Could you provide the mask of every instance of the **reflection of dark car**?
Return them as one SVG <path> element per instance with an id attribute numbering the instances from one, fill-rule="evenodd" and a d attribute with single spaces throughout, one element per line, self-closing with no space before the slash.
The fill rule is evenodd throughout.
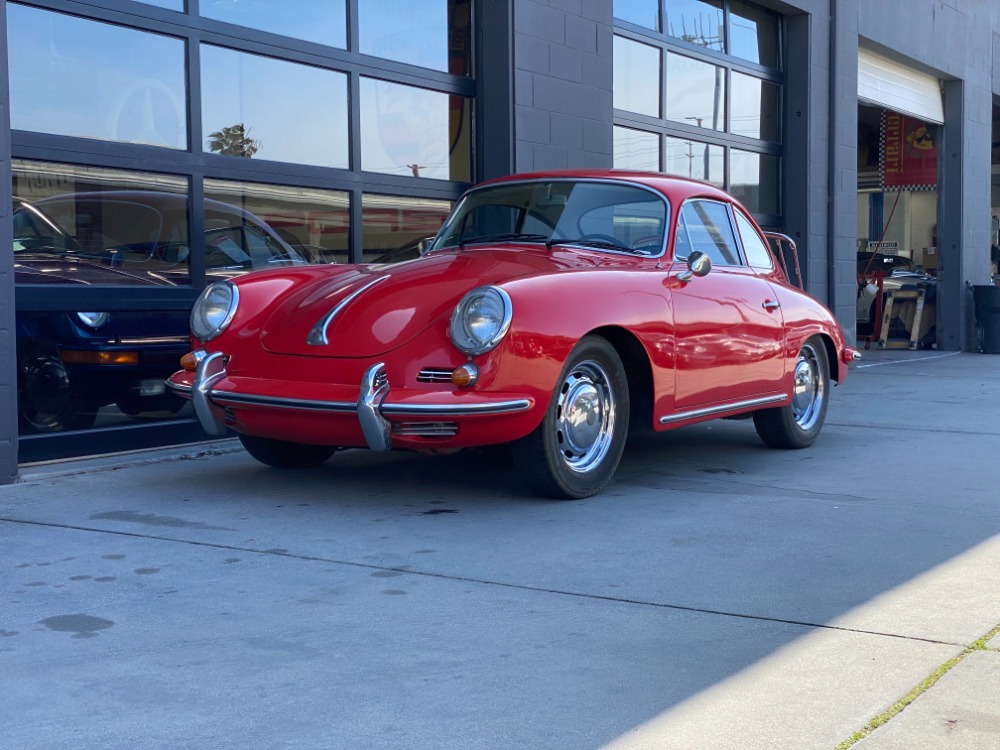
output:
<path id="1" fill-rule="evenodd" d="M 19 420 L 21 432 L 79 429 L 93 425 L 99 407 L 114 403 L 126 414 L 181 409 L 184 401 L 165 391 L 163 383 L 187 349 L 188 311 L 18 311 L 17 316 L 18 386 Z M 15 197 L 13 206 L 15 283 L 20 284 L 58 284 L 70 287 L 82 285 L 145 286 L 183 285 L 190 283 L 187 196 L 147 191 L 111 191 L 64 195 L 28 202 Z M 303 264 L 304 260 L 256 217 L 228 204 L 206 200 L 205 263 L 209 278 L 226 278 L 251 269 Z"/>
<path id="2" fill-rule="evenodd" d="M 394 263 L 417 258 L 423 255 L 435 237 L 427 237 L 406 244 L 400 247 L 389 250 L 383 253 L 371 261 L 374 263 Z"/>

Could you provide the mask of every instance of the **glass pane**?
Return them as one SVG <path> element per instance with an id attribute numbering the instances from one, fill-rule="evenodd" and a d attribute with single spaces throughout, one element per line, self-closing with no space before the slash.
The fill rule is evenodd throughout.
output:
<path id="1" fill-rule="evenodd" d="M 730 192 L 752 213 L 781 214 L 780 178 L 780 158 L 732 149 L 730 156 Z"/>
<path id="2" fill-rule="evenodd" d="M 659 49 L 615 36 L 614 40 L 613 65 L 613 104 L 615 108 L 655 117 L 660 117 L 660 80 L 661 58 Z"/>
<path id="3" fill-rule="evenodd" d="M 370 194 L 363 194 L 362 199 L 362 237 L 364 262 L 393 263 L 416 258 L 425 250 L 448 216 L 453 204 L 449 201 Z"/>
<path id="4" fill-rule="evenodd" d="M 348 233 L 350 222 L 350 202 L 348 192 L 267 184 L 206 179 L 204 184 L 206 215 L 206 268 L 210 277 L 251 270 L 303 263 L 348 262 Z M 232 219 L 239 219 L 237 227 Z"/>
<path id="5" fill-rule="evenodd" d="M 711 145 L 693 140 L 668 137 L 666 141 L 666 173 L 703 180 L 720 187 L 724 187 L 724 150 L 722 146 Z"/>
<path id="6" fill-rule="evenodd" d="M 17 285 L 63 285 L 68 296 L 79 285 L 157 287 L 189 284 L 190 241 L 186 177 L 13 159 L 11 163 L 14 278 Z M 18 355 L 18 432 L 25 434 L 113 426 L 141 416 L 144 421 L 190 415 L 191 408 L 165 390 L 163 379 L 178 369 L 179 358 L 189 350 L 189 310 L 82 310 L 66 305 L 68 309 L 47 311 L 16 311 L 16 348 Z"/>
<path id="7" fill-rule="evenodd" d="M 201 0 L 200 11 L 202 16 L 246 27 L 340 48 L 346 48 L 346 0 L 284 0 L 280 3 L 258 2 L 238 2 L 234 0 Z"/>
<path id="8" fill-rule="evenodd" d="M 686 252 L 699 251 L 706 253 L 711 258 L 713 265 L 732 266 L 741 265 L 730 220 L 727 205 L 718 202 L 703 200 L 696 200 L 687 202 L 682 208 L 677 229 L 679 241 L 682 235 L 685 240 L 675 247 L 675 257 L 682 246 Z"/>
<path id="9" fill-rule="evenodd" d="M 724 29 L 722 7 L 722 0 L 667 0 L 664 32 L 676 38 L 720 52 L 724 51 Z"/>
<path id="10" fill-rule="evenodd" d="M 471 180 L 471 102 L 463 97 L 367 78 L 361 78 L 360 91 L 361 113 L 361 166 L 363 170 L 410 176 L 461 181 Z"/>
<path id="11" fill-rule="evenodd" d="M 178 39 L 13 4 L 7 4 L 11 127 L 20 130 L 187 149 L 187 122 L 184 42 Z"/>
<path id="12" fill-rule="evenodd" d="M 738 210 L 735 213 L 737 225 L 741 238 L 748 264 L 754 268 L 769 269 L 773 268 L 772 256 L 766 244 L 754 228 L 750 220 Z"/>
<path id="13" fill-rule="evenodd" d="M 731 43 L 730 54 L 763 65 L 775 68 L 779 68 L 779 18 L 777 14 L 739 0 L 734 0 L 730 6 L 730 33 Z"/>
<path id="14" fill-rule="evenodd" d="M 613 14 L 615 18 L 655 30 L 659 30 L 659 0 L 614 0 L 613 7 Z"/>
<path id="15" fill-rule="evenodd" d="M 347 88 L 347 76 L 341 73 L 202 44 L 201 48 L 203 148 L 207 151 L 227 155 L 329 167 L 345 168 L 349 167 Z"/>
<path id="16" fill-rule="evenodd" d="M 733 72 L 730 122 L 730 133 L 775 142 L 781 142 L 779 111 L 779 86 L 753 77 Z"/>
<path id="17" fill-rule="evenodd" d="M 184 4 L 184 0 L 135 0 L 143 3 L 181 12 L 185 11 Z"/>
<path id="18" fill-rule="evenodd" d="M 660 138 L 658 134 L 616 126 L 613 128 L 614 146 L 614 168 L 640 170 L 659 172 L 660 168 Z"/>
<path id="19" fill-rule="evenodd" d="M 668 57 L 667 74 L 667 119 L 720 131 L 724 129 L 725 83 L 725 70 L 720 67 L 671 53 Z"/>
<path id="20" fill-rule="evenodd" d="M 68 165 L 12 159 L 15 283 L 168 286 L 190 283 L 189 267 L 188 180 L 179 176 Z"/>
<path id="21" fill-rule="evenodd" d="M 375 0 L 359 0 L 359 47 L 363 53 L 459 75 L 470 75 L 470 52 L 471 0 Z"/>

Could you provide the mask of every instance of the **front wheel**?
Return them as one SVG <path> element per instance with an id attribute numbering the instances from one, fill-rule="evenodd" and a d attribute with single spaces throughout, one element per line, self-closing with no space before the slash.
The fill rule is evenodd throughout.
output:
<path id="1" fill-rule="evenodd" d="M 806 341 L 799 353 L 794 369 L 792 402 L 786 406 L 754 412 L 754 423 L 759 436 L 768 447 L 794 449 L 809 447 L 816 439 L 824 423 L 827 409 L 830 384 L 829 364 L 825 346 L 817 336 Z"/>
<path id="2" fill-rule="evenodd" d="M 571 354 L 562 371 L 542 422 L 536 430 L 512 445 L 512 454 L 516 468 L 533 490 L 542 495 L 559 499 L 579 499 L 597 494 L 610 482 L 621 458 L 629 426 L 629 389 L 622 362 L 614 347 L 603 338 L 593 336 L 582 339 Z"/>
<path id="3" fill-rule="evenodd" d="M 291 442 L 246 435 L 238 435 L 243 446 L 252 457 L 262 463 L 275 468 L 284 469 L 294 469 L 315 467 L 321 465 L 331 457 L 336 449 L 331 447 Z"/>

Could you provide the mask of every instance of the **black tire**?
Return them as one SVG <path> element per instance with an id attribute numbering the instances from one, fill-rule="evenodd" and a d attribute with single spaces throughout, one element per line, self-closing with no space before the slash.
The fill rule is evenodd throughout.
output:
<path id="1" fill-rule="evenodd" d="M 238 435 L 243 446 L 251 456 L 263 464 L 280 469 L 296 469 L 316 467 L 324 463 L 332 456 L 336 449 L 332 447 L 298 443 L 245 435 Z"/>
<path id="2" fill-rule="evenodd" d="M 620 461 L 628 432 L 630 407 L 628 383 L 622 362 L 614 347 L 604 338 L 589 336 L 581 340 L 566 362 L 541 424 L 531 434 L 512 444 L 512 456 L 516 469 L 535 492 L 543 496 L 558 499 L 579 499 L 597 494 L 610 482 Z"/>
<path id="3" fill-rule="evenodd" d="M 800 449 L 810 446 L 817 438 L 824 424 L 827 410 L 830 385 L 829 363 L 825 346 L 818 337 L 812 337 L 804 343 L 799 353 L 794 371 L 792 402 L 786 406 L 754 412 L 754 422 L 759 437 L 769 448 Z"/>
<path id="4" fill-rule="evenodd" d="M 18 359 L 18 413 L 19 431 L 24 434 L 54 432 L 91 428 L 95 423 L 99 406 L 91 401 L 85 392 L 72 382 L 56 349 L 42 347 L 25 352 Z"/>

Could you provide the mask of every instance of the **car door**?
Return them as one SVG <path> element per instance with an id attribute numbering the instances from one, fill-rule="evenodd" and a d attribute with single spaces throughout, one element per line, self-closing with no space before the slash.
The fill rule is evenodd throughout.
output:
<path id="1" fill-rule="evenodd" d="M 769 283 L 754 272 L 739 249 L 730 205 L 719 200 L 691 199 L 682 206 L 678 218 L 671 283 L 675 331 L 676 375 L 675 410 L 681 412 L 767 402 L 779 393 L 784 372 L 782 315 L 776 296 Z M 707 253 L 712 261 L 712 269 L 707 275 L 686 280 L 678 278 L 687 268 L 687 255 L 696 250 Z"/>

